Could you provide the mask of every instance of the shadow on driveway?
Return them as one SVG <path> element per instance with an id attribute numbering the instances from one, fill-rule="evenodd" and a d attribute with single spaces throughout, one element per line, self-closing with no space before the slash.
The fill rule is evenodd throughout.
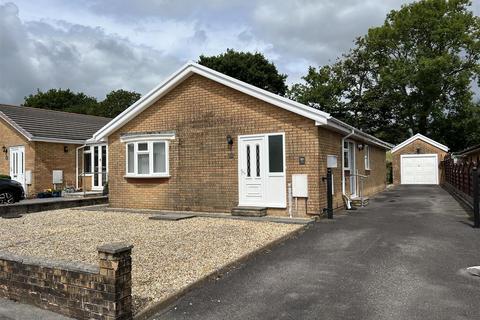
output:
<path id="1" fill-rule="evenodd" d="M 438 186 L 400 186 L 383 193 L 372 199 L 370 205 L 344 216 L 337 215 L 333 222 L 324 221 L 314 225 L 296 239 L 290 240 L 275 248 L 269 253 L 256 257 L 223 278 L 191 292 L 168 309 L 156 315 L 152 319 L 394 319 L 480 319 L 480 277 L 466 276 L 462 270 L 468 266 L 480 265 L 480 230 L 469 227 L 468 215 L 450 195 Z"/>

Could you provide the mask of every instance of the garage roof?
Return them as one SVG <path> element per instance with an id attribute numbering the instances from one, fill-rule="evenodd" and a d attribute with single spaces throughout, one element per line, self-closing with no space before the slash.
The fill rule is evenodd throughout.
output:
<path id="1" fill-rule="evenodd" d="M 88 139 L 98 130 L 112 119 L 101 117 L 57 111 L 44 109 L 0 104 L 0 117 L 30 141 L 83 144 Z"/>
<path id="2" fill-rule="evenodd" d="M 392 153 L 396 152 L 397 151 L 416 140 L 419 139 L 440 149 L 448 153 L 449 149 L 448 147 L 429 138 L 419 133 L 417 133 L 417 134 L 397 145 L 392 149 Z"/>

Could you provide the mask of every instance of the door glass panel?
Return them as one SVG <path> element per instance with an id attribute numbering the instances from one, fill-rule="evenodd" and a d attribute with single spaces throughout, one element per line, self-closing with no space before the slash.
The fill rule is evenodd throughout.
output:
<path id="1" fill-rule="evenodd" d="M 106 146 L 102 146 L 101 148 L 101 152 L 102 156 L 101 156 L 102 180 L 102 185 L 104 185 L 106 181 L 107 177 L 107 148 Z"/>
<path id="2" fill-rule="evenodd" d="M 92 160 L 91 153 L 84 153 L 84 172 L 86 173 L 90 173 L 92 170 L 92 166 L 91 162 Z"/>
<path id="3" fill-rule="evenodd" d="M 24 170 L 23 165 L 23 154 L 24 156 L 23 152 L 20 152 L 20 174 L 23 174 Z"/>
<path id="4" fill-rule="evenodd" d="M 246 156 L 247 164 L 247 177 L 250 177 L 251 175 L 250 157 L 250 147 L 248 144 L 246 147 L 247 158 Z"/>
<path id="5" fill-rule="evenodd" d="M 138 173 L 141 174 L 148 174 L 150 173 L 149 164 L 149 154 L 147 153 L 145 154 L 138 154 L 137 163 L 138 161 Z"/>
<path id="6" fill-rule="evenodd" d="M 284 172 L 283 155 L 283 135 L 273 135 L 268 137 L 269 151 L 269 172 L 273 173 Z"/>
<path id="7" fill-rule="evenodd" d="M 350 142 L 349 145 L 349 153 L 351 168 L 353 170 L 355 169 L 354 156 L 354 144 Z"/>
<path id="8" fill-rule="evenodd" d="M 153 172 L 158 173 L 167 172 L 166 160 L 165 149 L 165 143 L 163 142 L 155 142 L 153 145 Z"/>
<path id="9" fill-rule="evenodd" d="M 98 164 L 99 158 L 99 150 L 98 146 L 93 148 L 94 152 L 94 165 L 93 169 L 94 175 L 94 186 L 98 186 L 99 184 L 99 175 L 98 177 L 99 168 Z"/>
<path id="10" fill-rule="evenodd" d="M 260 177 L 260 147 L 257 143 L 256 148 L 256 176 L 259 177 Z"/>

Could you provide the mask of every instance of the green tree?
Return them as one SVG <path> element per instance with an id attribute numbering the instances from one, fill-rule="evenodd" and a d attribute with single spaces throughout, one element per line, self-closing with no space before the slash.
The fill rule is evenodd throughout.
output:
<path id="1" fill-rule="evenodd" d="M 23 106 L 31 107 L 76 113 L 96 115 L 98 105 L 97 100 L 93 97 L 88 96 L 83 93 L 77 93 L 73 92 L 69 89 L 51 89 L 45 92 L 41 91 L 37 88 L 37 92 L 24 98 Z"/>
<path id="2" fill-rule="evenodd" d="M 285 95 L 287 89 L 286 80 L 287 76 L 279 73 L 275 65 L 266 59 L 262 53 L 239 52 L 228 48 L 226 52 L 216 56 L 208 56 L 200 55 L 198 63 L 205 66 L 232 77 L 258 87 L 280 95 Z"/>
<path id="3" fill-rule="evenodd" d="M 467 0 L 423 0 L 402 6 L 400 10 L 391 10 L 382 26 L 369 29 L 368 34 L 357 39 L 355 48 L 343 56 L 330 68 L 336 71 L 327 79 L 321 78 L 321 73 L 317 71 L 317 75 L 309 73 L 304 79 L 305 83 L 293 86 L 290 95 L 304 102 L 321 104 L 322 100 L 316 93 L 318 85 L 329 88 L 336 88 L 334 97 L 326 100 L 338 102 L 336 106 L 338 117 L 382 138 L 397 143 L 408 137 L 410 131 L 422 133 L 448 145 L 453 149 L 461 149 L 473 139 L 467 139 L 466 135 L 475 136 L 480 133 L 477 128 L 470 126 L 477 117 L 478 105 L 472 102 L 471 84 L 480 73 L 480 19 L 469 10 L 471 3 Z M 308 83 L 317 77 L 324 80 Z"/>
<path id="4" fill-rule="evenodd" d="M 142 96 L 138 93 L 133 91 L 128 91 L 120 89 L 121 90 L 114 90 L 107 94 L 105 99 L 100 102 L 100 108 L 102 116 L 107 117 L 113 118 L 122 112 L 127 108 L 138 100 Z"/>

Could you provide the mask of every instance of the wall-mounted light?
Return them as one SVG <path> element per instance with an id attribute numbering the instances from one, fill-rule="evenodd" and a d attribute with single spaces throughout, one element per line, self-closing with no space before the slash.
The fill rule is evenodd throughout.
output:
<path id="1" fill-rule="evenodd" d="M 231 135 L 227 135 L 227 137 L 226 138 L 229 151 L 229 156 L 228 154 L 229 159 L 234 159 L 233 147 L 233 143 L 234 143 L 233 139 Z"/>
<path id="2" fill-rule="evenodd" d="M 227 144 L 230 146 L 232 146 L 234 142 L 232 137 L 230 136 L 232 135 L 227 135 Z"/>
<path id="3" fill-rule="evenodd" d="M 364 144 L 357 144 L 357 147 L 359 151 L 363 150 L 364 148 Z"/>
<path id="4" fill-rule="evenodd" d="M 2 151 L 5 155 L 5 160 L 8 160 L 8 148 L 5 146 L 3 146 L 2 149 Z"/>
<path id="5" fill-rule="evenodd" d="M 68 150 L 68 146 L 64 146 L 64 153 L 68 153 L 69 149 Z"/>

